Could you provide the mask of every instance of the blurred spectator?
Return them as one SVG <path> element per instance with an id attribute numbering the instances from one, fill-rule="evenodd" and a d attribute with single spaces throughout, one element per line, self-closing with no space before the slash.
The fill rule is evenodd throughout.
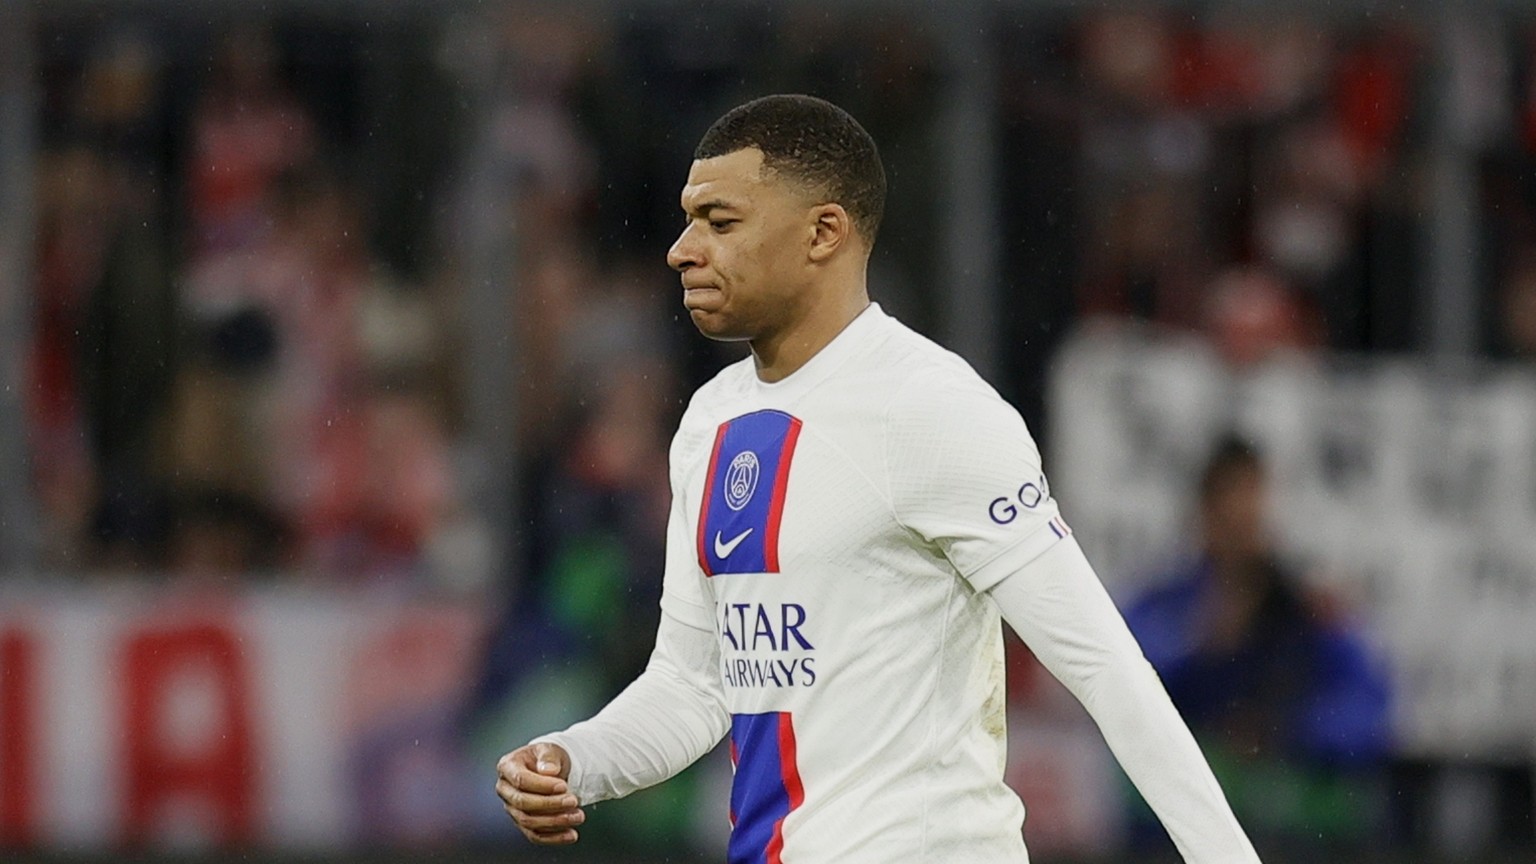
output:
<path id="1" fill-rule="evenodd" d="M 305 111 L 281 84 L 278 75 L 278 52 L 269 32 L 258 25 L 245 25 L 229 31 L 216 51 L 211 79 L 200 97 L 190 122 L 191 147 L 187 169 L 188 204 L 193 250 L 202 251 L 248 245 L 266 227 L 270 186 L 283 172 L 308 162 L 314 148 L 312 125 Z"/>
<path id="2" fill-rule="evenodd" d="M 540 584 L 551 619 L 578 640 L 602 634 L 590 647 L 595 649 L 613 691 L 641 669 L 652 645 L 663 568 L 666 515 L 670 497 L 666 471 L 670 416 L 668 398 L 675 390 L 665 366 L 633 357 L 608 369 L 577 412 L 579 418 L 543 488 L 541 522 L 545 528 L 537 558 L 542 561 Z"/>
<path id="3" fill-rule="evenodd" d="M 417 575 L 422 552 L 442 518 L 456 507 L 441 401 L 427 397 L 440 383 L 434 378 L 443 333 L 438 313 L 417 290 L 396 284 L 366 246 L 361 205 L 349 185 L 321 169 L 289 170 L 274 182 L 271 227 L 247 246 L 203 256 L 188 280 L 188 308 L 205 350 L 182 376 L 174 476 L 267 502 L 287 517 L 300 566 L 337 578 Z"/>
<path id="4" fill-rule="evenodd" d="M 1175 703 L 1207 751 L 1237 813 L 1261 847 L 1290 848 L 1367 839 L 1378 826 L 1384 801 L 1373 795 L 1375 775 L 1390 746 L 1388 685 L 1381 665 L 1349 622 L 1278 559 L 1267 532 L 1268 480 L 1258 453 L 1233 437 L 1219 442 L 1200 479 L 1197 546 L 1190 557 L 1174 565 L 1147 594 L 1130 605 L 1126 617 Z"/>
<path id="5" fill-rule="evenodd" d="M 164 180 L 169 141 L 162 96 L 162 58 L 154 43 L 133 29 L 126 28 L 106 33 L 82 69 L 78 93 L 74 96 L 69 123 L 80 140 L 125 170 L 131 182 L 145 184 L 150 195 L 159 195 L 158 183 Z"/>
<path id="6" fill-rule="evenodd" d="M 1355 33 L 1290 14 L 1260 17 L 1215 11 L 1201 18 L 1147 9 L 1110 9 L 1083 16 L 1080 39 L 1084 230 L 1077 304 L 1081 316 L 1133 319 L 1186 329 L 1200 329 L 1214 300 L 1207 293 L 1227 280 L 1210 274 L 1251 267 L 1273 272 L 1316 323 L 1306 322 L 1304 340 L 1352 350 L 1407 343 L 1403 297 L 1414 287 L 1394 263 L 1410 253 L 1415 219 L 1403 205 L 1412 178 L 1400 168 L 1417 97 L 1413 84 L 1423 58 L 1412 29 L 1392 24 Z"/>
<path id="7" fill-rule="evenodd" d="M 507 270 L 496 277 L 511 280 L 512 319 L 505 322 L 517 351 L 517 441 L 523 456 L 536 459 L 556 434 L 561 412 L 565 346 L 577 308 L 597 301 L 589 293 L 600 281 L 598 266 L 602 252 L 589 246 L 598 167 L 593 145 L 576 121 L 574 104 L 583 74 L 607 37 L 599 18 L 549 6 L 532 15 L 521 11 L 498 16 L 497 49 L 502 58 L 494 102 L 487 106 L 465 176 L 473 188 L 463 188 L 465 233 L 487 236 L 480 244 L 514 250 Z M 636 135 L 646 130 L 630 127 Z"/>
<path id="8" fill-rule="evenodd" d="M 1321 342 L 1320 325 L 1313 310 L 1274 273 L 1258 267 L 1233 269 L 1219 274 L 1210 286 L 1205 319 L 1206 332 L 1219 353 L 1233 366 L 1240 367 L 1259 362 L 1284 350 L 1305 351 L 1317 348 Z"/>
<path id="9" fill-rule="evenodd" d="M 72 86 L 61 88 L 62 108 L 51 124 L 54 139 L 38 161 L 36 318 L 29 365 L 29 437 L 44 526 L 43 561 L 50 568 L 134 569 L 160 563 L 168 501 L 150 473 L 151 442 L 175 364 L 175 302 L 164 232 L 161 158 L 165 136 L 159 58 L 152 44 L 124 30 L 93 43 Z"/>
<path id="10" fill-rule="evenodd" d="M 1124 317 L 1191 329 L 1198 325 L 1202 286 L 1209 264 L 1199 189 L 1211 155 L 1209 129 L 1196 114 L 1171 105 L 1171 74 L 1175 67 L 1176 30 L 1167 17 L 1153 12 L 1114 10 L 1089 15 L 1082 28 L 1083 122 L 1081 145 L 1086 166 L 1083 282 L 1077 287 L 1082 315 Z"/>
<path id="11" fill-rule="evenodd" d="M 1081 290 L 1080 313 L 1086 317 L 1108 316 L 1154 322 L 1168 327 L 1191 328 L 1198 326 L 1203 297 L 1201 292 L 1209 265 L 1199 250 L 1198 217 L 1186 191 L 1175 184 L 1153 181 L 1114 197 L 1105 203 L 1095 254 L 1088 257 L 1087 281 Z"/>
<path id="12" fill-rule="evenodd" d="M 279 79 L 277 42 L 263 25 L 244 25 L 222 36 L 208 79 L 185 126 L 171 127 L 157 46 L 134 28 L 100 27 L 75 76 L 50 81 L 58 108 L 45 124 L 55 141 L 39 163 L 37 328 L 29 365 L 30 440 L 48 567 L 127 571 L 167 566 L 172 572 L 226 573 L 301 560 L 329 569 L 383 567 L 403 545 L 418 553 L 430 534 L 426 512 L 449 511 L 446 440 L 436 419 L 419 423 L 393 392 L 406 366 L 416 370 L 438 362 L 435 313 L 390 299 L 407 294 L 384 278 L 364 240 L 365 219 L 350 187 L 311 166 L 316 145 L 309 117 Z M 172 225 L 186 227 L 190 262 L 179 267 Z M 185 218 L 171 217 L 173 200 L 167 189 L 186 189 Z M 370 448 L 395 456 L 381 468 L 367 461 Z M 190 137 L 185 165 L 174 160 L 180 135 Z M 286 537 L 305 553 L 289 559 Z M 361 528 L 383 520 L 390 529 Z"/>
<path id="13" fill-rule="evenodd" d="M 1512 263 L 1506 269 L 1496 299 L 1495 319 L 1498 323 L 1496 354 L 1504 357 L 1536 362 L 1536 246 L 1525 246 L 1517 252 Z"/>
<path id="14" fill-rule="evenodd" d="M 1261 167 L 1253 227 L 1253 244 L 1260 258 L 1276 267 L 1290 279 L 1319 293 L 1346 259 L 1356 240 L 1351 212 L 1358 203 L 1363 185 L 1340 129 L 1322 119 L 1300 122 L 1282 131 L 1272 151 L 1261 151 Z"/>
<path id="15" fill-rule="evenodd" d="M 174 510 L 166 567 L 171 575 L 189 584 L 221 585 L 227 589 L 231 580 L 242 580 L 254 573 L 268 573 L 288 563 L 282 556 L 285 548 L 282 526 L 275 515 L 259 501 L 248 496 L 212 491 L 187 493 Z"/>
<path id="16" fill-rule="evenodd" d="M 42 154 L 38 175 L 38 254 L 34 333 L 28 365 L 28 431 L 33 478 L 45 528 L 43 559 L 48 566 L 80 565 L 85 562 L 67 560 L 85 540 L 84 532 L 95 494 L 95 467 L 86 438 L 79 337 L 90 295 L 101 272 L 107 241 L 101 210 L 104 198 L 90 194 L 102 185 L 105 167 L 90 149 L 74 148 L 68 151 Z"/>
<path id="17" fill-rule="evenodd" d="M 1332 117 L 1357 185 L 1368 190 L 1386 182 L 1400 152 L 1405 134 L 1414 115 L 1414 78 L 1425 51 L 1413 29 L 1404 22 L 1385 22 L 1360 32 L 1342 45 L 1329 93 Z"/>

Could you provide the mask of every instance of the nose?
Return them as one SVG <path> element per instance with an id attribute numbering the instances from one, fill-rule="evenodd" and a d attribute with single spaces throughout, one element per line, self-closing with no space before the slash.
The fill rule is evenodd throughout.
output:
<path id="1" fill-rule="evenodd" d="M 702 256 L 697 243 L 693 242 L 693 225 L 689 224 L 681 233 L 667 253 L 667 263 L 672 269 L 682 272 L 688 269 L 702 264 Z"/>

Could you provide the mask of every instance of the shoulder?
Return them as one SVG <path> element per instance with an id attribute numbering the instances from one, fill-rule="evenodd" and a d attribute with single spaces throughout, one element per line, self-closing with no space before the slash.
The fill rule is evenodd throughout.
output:
<path id="1" fill-rule="evenodd" d="M 999 411 L 1017 416 L 1016 410 L 999 395 L 964 358 L 893 320 L 891 337 L 884 343 L 877 359 L 888 372 L 894 384 L 888 401 L 888 411 L 892 419 L 929 419 L 963 423 L 970 411 Z"/>
<path id="2" fill-rule="evenodd" d="M 884 402 L 882 423 L 885 464 L 899 486 L 922 496 L 933 495 L 936 489 L 988 482 L 993 477 L 1006 478 L 1016 488 L 1019 482 L 1037 480 L 1041 466 L 1040 451 L 1020 413 L 997 393 L 964 359 L 916 334 L 892 341 L 887 362 L 892 386 Z"/>
<path id="3" fill-rule="evenodd" d="M 929 355 L 902 370 L 899 384 L 886 404 L 884 421 L 889 452 L 946 470 L 953 469 L 957 461 L 1003 466 L 1027 463 L 1038 467 L 1040 457 L 1037 445 L 1021 414 L 962 359 L 945 351 L 942 355 L 925 352 Z"/>

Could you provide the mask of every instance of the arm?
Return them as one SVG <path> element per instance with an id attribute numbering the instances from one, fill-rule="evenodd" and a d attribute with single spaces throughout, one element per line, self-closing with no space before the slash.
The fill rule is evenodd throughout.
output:
<path id="1" fill-rule="evenodd" d="M 673 617 L 664 609 L 655 648 L 646 671 L 597 715 L 560 733 L 543 736 L 503 756 L 498 764 L 497 792 L 507 811 L 527 839 L 541 845 L 565 845 L 579 840 L 576 828 L 586 820 L 580 806 L 625 795 L 673 776 L 713 747 L 725 733 L 727 719 L 715 670 L 717 648 L 712 631 L 701 631 Z"/>
<path id="2" fill-rule="evenodd" d="M 594 717 L 559 733 L 543 736 L 533 741 L 557 744 L 570 755 L 569 783 L 571 791 L 582 805 L 619 797 L 666 780 L 697 760 L 717 744 L 728 728 L 728 717 L 719 683 L 717 666 L 718 648 L 713 630 L 701 630 L 663 612 L 656 645 L 646 671 Z"/>
<path id="3" fill-rule="evenodd" d="M 1187 861 L 1200 864 L 1258 861 L 1189 732 L 1058 512 L 1035 444 L 1019 414 L 973 374 L 959 374 L 952 368 L 913 375 L 891 404 L 886 442 L 893 512 L 924 542 L 931 544 L 975 590 L 991 597 L 1007 620 L 1054 675 L 1066 684 L 1094 717 L 1115 755 L 1162 821 Z"/>
<path id="4" fill-rule="evenodd" d="M 497 790 L 514 820 L 527 838 L 539 844 L 565 844 L 577 841 L 575 829 L 584 819 L 580 806 L 622 796 L 672 777 L 702 756 L 723 738 L 729 724 L 719 672 L 713 609 L 694 555 L 675 476 L 659 626 L 655 647 L 646 670 L 597 715 L 562 732 L 543 736 L 501 758 Z"/>
<path id="5" fill-rule="evenodd" d="M 1258 862 L 1257 855 L 1233 815 L 1200 750 L 1074 538 L 1067 537 L 994 585 L 988 592 L 1004 617 L 1050 672 L 1067 686 L 1093 717 L 1122 767 L 1157 815 L 1187 862 Z"/>

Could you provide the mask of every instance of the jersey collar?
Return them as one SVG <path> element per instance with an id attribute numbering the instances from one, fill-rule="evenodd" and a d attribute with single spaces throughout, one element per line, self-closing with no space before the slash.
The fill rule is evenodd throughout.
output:
<path id="1" fill-rule="evenodd" d="M 873 341 L 890 318 L 877 303 L 871 301 L 844 329 L 797 370 L 777 382 L 763 382 L 753 372 L 751 379 L 758 393 L 772 396 L 776 399 L 792 399 L 810 391 L 840 367 L 844 362 Z"/>

